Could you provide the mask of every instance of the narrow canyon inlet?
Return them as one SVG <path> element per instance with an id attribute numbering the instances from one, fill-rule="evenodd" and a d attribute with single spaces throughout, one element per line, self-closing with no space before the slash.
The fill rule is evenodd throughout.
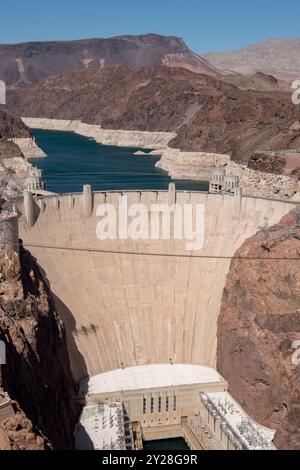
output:
<path id="1" fill-rule="evenodd" d="M 37 143 L 46 152 L 47 158 L 31 159 L 32 164 L 42 170 L 46 186 L 49 191 L 60 193 L 80 192 L 84 184 L 90 184 L 95 191 L 110 190 L 167 189 L 170 182 L 175 181 L 179 190 L 208 190 L 208 182 L 184 180 L 172 180 L 167 173 L 155 167 L 161 157 L 150 155 L 151 149 L 147 149 L 107 146 L 96 143 L 95 141 L 71 132 L 55 131 L 32 129 Z"/>

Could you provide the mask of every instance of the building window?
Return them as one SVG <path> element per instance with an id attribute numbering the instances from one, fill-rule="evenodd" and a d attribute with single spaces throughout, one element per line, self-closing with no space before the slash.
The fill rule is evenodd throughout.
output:
<path id="1" fill-rule="evenodd" d="M 166 412 L 170 411 L 169 410 L 169 398 L 167 395 L 166 400 Z"/>
<path id="2" fill-rule="evenodd" d="M 146 398 L 144 398 L 143 401 L 143 414 L 146 414 L 147 409 L 147 405 Z"/>
<path id="3" fill-rule="evenodd" d="M 151 397 L 151 411 L 152 415 L 154 411 L 154 399 L 155 398 Z"/>
<path id="4" fill-rule="evenodd" d="M 159 397 L 158 402 L 158 412 L 161 413 L 161 397 Z"/>
<path id="5" fill-rule="evenodd" d="M 174 405 L 173 410 L 176 411 L 177 405 L 176 400 L 176 396 L 174 396 Z"/>

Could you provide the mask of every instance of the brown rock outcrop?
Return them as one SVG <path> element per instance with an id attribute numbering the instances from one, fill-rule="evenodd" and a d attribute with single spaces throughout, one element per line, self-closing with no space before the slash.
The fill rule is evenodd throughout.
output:
<path id="1" fill-rule="evenodd" d="M 22 138 L 26 138 L 31 137 L 31 132 L 25 125 L 21 119 L 17 117 L 0 107 L 0 162 L 5 158 L 22 157 L 22 154 L 18 147 L 13 143 L 10 142 L 6 139 L 15 138 L 13 137 Z"/>
<path id="2" fill-rule="evenodd" d="M 15 137 L 24 138 L 31 137 L 31 133 L 25 125 L 21 119 L 15 116 L 6 110 L 0 107 L 0 139 L 6 139 Z"/>
<path id="3" fill-rule="evenodd" d="M 6 392 L 15 405 L 15 415 L 0 423 L 1 433 L 0 437 L 4 447 L 8 444 L 14 449 L 24 448 L 29 449 L 36 448 L 71 449 L 73 445 L 73 430 L 78 417 L 79 407 L 76 396 L 76 391 L 70 368 L 64 326 L 55 309 L 51 296 L 35 261 L 29 253 L 21 248 L 20 261 L 15 253 L 2 253 L 0 261 L 0 339 L 5 342 L 7 351 L 7 364 L 2 367 L 2 391 Z"/>
<path id="4" fill-rule="evenodd" d="M 14 401 L 13 406 L 15 414 L 1 423 L 0 428 L 0 450 L 47 450 L 51 449 L 49 442 L 43 437 L 37 434 L 37 431 L 35 431 L 31 422 L 20 409 L 17 403 Z"/>
<path id="5" fill-rule="evenodd" d="M 239 259 L 233 259 L 224 291 L 220 316 L 218 322 L 218 369 L 229 382 L 231 392 L 248 413 L 260 423 L 277 430 L 275 444 L 281 449 L 300 449 L 300 297 L 300 211 L 285 216 L 279 225 L 270 228 L 264 227 L 262 231 L 244 243 L 236 254 Z"/>
<path id="6" fill-rule="evenodd" d="M 286 159 L 282 156 L 266 152 L 255 152 L 249 159 L 248 164 L 248 168 L 255 170 L 262 171 L 275 174 L 283 174 L 286 166 Z"/>

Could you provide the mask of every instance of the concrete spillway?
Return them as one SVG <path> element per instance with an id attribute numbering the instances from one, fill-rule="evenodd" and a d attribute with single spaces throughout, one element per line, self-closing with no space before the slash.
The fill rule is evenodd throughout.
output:
<path id="1" fill-rule="evenodd" d="M 176 192 L 176 203 L 205 204 L 205 246 L 201 252 L 186 252 L 184 240 L 99 240 L 96 235 L 96 228 L 99 218 L 96 214 L 97 206 L 105 201 L 118 206 L 120 193 L 96 193 L 91 197 L 81 194 L 42 198 L 35 201 L 28 197 L 19 222 L 20 235 L 24 244 L 38 260 L 56 300 L 57 307 L 66 324 L 72 368 L 77 379 L 126 366 L 173 362 L 205 365 L 215 368 L 216 358 L 216 329 L 222 294 L 230 264 L 230 258 L 247 238 L 257 232 L 259 225 L 279 223 L 281 217 L 294 207 L 294 203 L 246 197 L 238 197 L 200 193 Z M 143 203 L 149 207 L 154 203 L 170 203 L 169 192 L 127 192 L 129 203 Z"/>

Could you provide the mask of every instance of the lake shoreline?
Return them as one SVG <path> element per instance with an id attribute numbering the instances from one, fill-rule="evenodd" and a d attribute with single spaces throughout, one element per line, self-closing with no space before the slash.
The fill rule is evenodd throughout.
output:
<path id="1" fill-rule="evenodd" d="M 114 130 L 104 129 L 97 125 L 85 124 L 78 120 L 64 120 L 41 118 L 27 118 L 23 117 L 22 120 L 30 129 L 38 129 L 60 131 L 67 131 L 76 133 L 86 137 L 94 139 L 98 143 L 109 146 L 128 147 L 133 147 L 147 149 L 162 149 L 167 148 L 169 143 L 176 135 L 176 133 L 162 132 L 152 132 L 121 130 Z"/>
<path id="2" fill-rule="evenodd" d="M 168 147 L 170 142 L 175 137 L 176 133 L 115 130 L 102 129 L 100 126 L 82 123 L 81 121 L 63 120 L 43 118 L 22 118 L 25 124 L 30 128 L 73 132 L 92 139 L 103 145 L 145 149 L 153 149 L 156 155 L 161 155 L 160 160 L 156 163 L 156 167 L 166 172 L 173 179 L 192 181 L 209 181 L 212 173 L 216 169 L 223 168 L 228 174 L 240 177 L 240 184 L 245 195 L 277 199 L 294 200 L 300 200 L 300 184 L 297 180 L 287 176 L 268 173 L 250 169 L 246 166 L 232 161 L 229 155 L 203 152 L 188 152 Z"/>
<path id="3" fill-rule="evenodd" d="M 56 193 L 64 193 L 81 192 L 84 184 L 91 184 L 94 191 L 133 190 L 164 190 L 168 188 L 169 183 L 174 182 L 167 173 L 155 166 L 161 155 L 152 155 L 150 147 L 148 156 L 141 158 L 135 155 L 136 147 L 105 146 L 92 139 L 70 131 L 60 131 L 33 129 L 33 133 L 39 146 L 43 148 L 47 154 L 47 158 L 33 159 L 29 162 L 42 170 L 47 189 Z M 199 191 L 208 189 L 208 183 L 197 181 L 181 181 L 175 180 L 178 189 Z"/>

